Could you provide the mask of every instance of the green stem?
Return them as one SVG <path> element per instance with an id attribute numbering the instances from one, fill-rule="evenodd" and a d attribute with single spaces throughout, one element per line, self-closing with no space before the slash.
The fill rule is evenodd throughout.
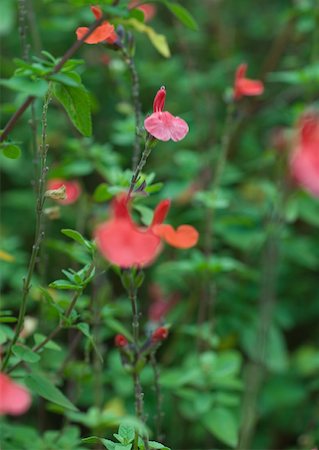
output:
<path id="1" fill-rule="evenodd" d="M 44 236 L 44 233 L 42 229 L 43 223 L 43 209 L 45 198 L 44 193 L 45 189 L 46 175 L 48 169 L 46 165 L 48 147 L 46 143 L 47 123 L 47 114 L 48 108 L 51 98 L 50 87 L 44 100 L 42 115 L 42 138 L 40 148 L 40 170 L 38 182 L 38 188 L 36 204 L 36 218 L 34 242 L 32 248 L 27 274 L 23 281 L 22 297 L 17 324 L 13 338 L 6 353 L 1 369 L 3 372 L 8 364 L 13 347 L 17 341 L 23 326 L 26 311 L 28 295 L 31 287 L 31 283 L 40 247 L 41 242 Z"/>
<path id="2" fill-rule="evenodd" d="M 156 439 L 160 442 L 163 438 L 161 430 L 163 413 L 162 410 L 162 399 L 161 388 L 159 380 L 160 372 L 159 374 L 159 369 L 157 364 L 156 357 L 154 352 L 153 351 L 150 355 L 150 361 L 153 369 L 154 379 L 154 387 L 156 398 Z"/>
<path id="3" fill-rule="evenodd" d="M 141 173 L 144 167 L 151 152 L 153 147 L 152 142 L 153 144 L 153 139 L 150 135 L 145 142 L 145 147 L 140 160 L 133 174 L 128 194 L 127 199 L 129 199 L 135 187 Z"/>

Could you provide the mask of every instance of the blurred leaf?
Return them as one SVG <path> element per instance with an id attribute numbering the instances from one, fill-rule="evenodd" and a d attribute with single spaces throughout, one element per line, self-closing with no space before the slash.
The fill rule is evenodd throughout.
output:
<path id="1" fill-rule="evenodd" d="M 5 157 L 12 159 L 16 159 L 20 157 L 21 153 L 21 149 L 17 145 L 8 143 L 3 143 L 0 148 L 2 149 L 2 152 Z"/>
<path id="2" fill-rule="evenodd" d="M 74 411 L 78 410 L 62 393 L 59 389 L 52 384 L 46 376 L 43 376 L 38 373 L 31 373 L 25 378 L 25 382 L 28 388 L 33 392 L 48 400 L 61 406 L 64 408 Z"/>
<path id="3" fill-rule="evenodd" d="M 215 407 L 209 412 L 205 415 L 203 419 L 203 423 L 210 432 L 222 442 L 234 448 L 237 444 L 238 440 L 238 432 L 239 424 L 235 419 L 233 413 L 229 410 L 225 408 L 219 407 Z"/>
<path id="4" fill-rule="evenodd" d="M 28 363 L 35 363 L 39 361 L 40 359 L 40 355 L 34 352 L 30 349 L 28 347 L 17 344 L 13 346 L 12 351 L 19 359 Z"/>
<path id="5" fill-rule="evenodd" d="M 39 97 L 44 97 L 47 91 L 48 87 L 48 83 L 42 79 L 38 79 L 32 80 L 29 78 L 16 76 L 6 80 L 0 78 L 0 84 L 10 89 L 22 92 L 28 95 Z"/>
<path id="6" fill-rule="evenodd" d="M 165 36 L 161 34 L 157 34 L 153 28 L 142 23 L 135 19 L 130 19 L 124 22 L 131 26 L 138 31 L 146 34 L 154 46 L 160 54 L 166 58 L 168 58 L 171 56 L 169 47 Z"/>
<path id="7" fill-rule="evenodd" d="M 196 22 L 192 16 L 187 10 L 187 9 L 180 5 L 180 4 L 167 1 L 166 0 L 165 4 L 167 7 L 176 17 L 182 24 L 194 31 L 198 31 L 198 26 Z"/>

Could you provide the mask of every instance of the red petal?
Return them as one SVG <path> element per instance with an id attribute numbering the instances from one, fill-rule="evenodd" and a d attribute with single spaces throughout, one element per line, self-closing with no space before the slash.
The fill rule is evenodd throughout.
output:
<path id="1" fill-rule="evenodd" d="M 116 35 L 114 31 L 114 26 L 109 23 L 105 21 L 101 26 L 97 27 L 93 33 L 87 38 L 86 38 L 84 42 L 88 44 L 95 44 L 100 43 L 106 41 L 113 43 L 116 39 Z M 83 39 L 83 38 L 88 31 L 89 29 L 86 27 L 81 27 L 76 30 L 77 38 L 78 40 Z"/>
<path id="2" fill-rule="evenodd" d="M 96 19 L 97 20 L 101 18 L 103 14 L 101 8 L 97 6 L 91 6 L 91 10 L 94 15 Z"/>
<path id="3" fill-rule="evenodd" d="M 153 112 L 159 112 L 163 111 L 165 105 L 166 91 L 165 87 L 163 85 L 158 91 L 154 99 L 153 106 Z"/>
<path id="4" fill-rule="evenodd" d="M 198 242 L 199 234 L 195 228 L 189 225 L 180 225 L 175 232 L 174 228 L 170 225 L 162 224 L 154 226 L 154 233 L 159 236 L 172 246 L 178 248 L 186 249 L 192 247 Z"/>
<path id="5" fill-rule="evenodd" d="M 30 406 L 31 402 L 31 397 L 29 393 L 25 388 L 14 382 L 7 376 L 3 374 L 0 374 L 0 414 L 4 414 L 19 415 L 25 413 Z"/>
<path id="6" fill-rule="evenodd" d="M 168 199 L 161 201 L 157 206 L 154 212 L 153 219 L 151 225 L 151 227 L 163 223 L 167 215 L 170 208 L 171 203 L 169 199 Z"/>
<path id="7" fill-rule="evenodd" d="M 264 90 L 264 86 L 262 82 L 258 80 L 253 80 L 244 78 L 239 81 L 237 85 L 237 90 L 241 92 L 242 95 L 253 96 L 260 95 L 262 94 Z"/>
<path id="8" fill-rule="evenodd" d="M 160 140 L 165 141 L 172 139 L 173 141 L 177 141 L 181 140 L 185 137 L 189 130 L 187 123 L 182 119 L 174 116 L 168 112 L 164 111 L 165 112 L 157 112 L 145 119 L 144 124 L 145 128 L 151 135 Z"/>

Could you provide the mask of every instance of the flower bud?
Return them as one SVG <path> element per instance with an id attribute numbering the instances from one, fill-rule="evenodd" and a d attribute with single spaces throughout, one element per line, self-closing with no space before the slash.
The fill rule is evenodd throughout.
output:
<path id="1" fill-rule="evenodd" d="M 165 327 L 158 327 L 153 333 L 151 337 L 151 341 L 154 343 L 156 343 L 165 340 L 168 336 L 168 329 Z"/>
<path id="2" fill-rule="evenodd" d="M 128 340 L 121 334 L 116 334 L 114 342 L 115 342 L 115 346 L 119 348 L 125 347 L 128 343 Z"/>

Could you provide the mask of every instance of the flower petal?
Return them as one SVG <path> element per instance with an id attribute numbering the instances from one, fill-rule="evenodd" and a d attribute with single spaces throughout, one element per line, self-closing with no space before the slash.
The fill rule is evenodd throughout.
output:
<path id="1" fill-rule="evenodd" d="M 155 225 L 154 230 L 155 235 L 159 236 L 169 244 L 174 247 L 178 248 L 185 249 L 193 247 L 198 242 L 199 234 L 195 228 L 189 225 L 183 225 L 179 226 L 175 231 L 171 225 L 165 224 Z"/>
<path id="2" fill-rule="evenodd" d="M 169 199 L 168 199 L 161 201 L 157 206 L 154 212 L 153 219 L 151 225 L 151 227 L 158 225 L 163 223 L 168 213 L 171 203 Z"/>
<path id="3" fill-rule="evenodd" d="M 103 14 L 101 8 L 98 6 L 91 6 L 91 10 L 95 17 L 97 21 L 98 20 L 102 17 Z"/>
<path id="4" fill-rule="evenodd" d="M 84 43 L 91 44 L 95 44 L 107 41 L 110 43 L 114 43 L 117 38 L 116 34 L 114 31 L 114 26 L 109 23 L 106 20 L 101 26 L 97 27 L 89 37 L 85 39 Z M 89 29 L 86 27 L 80 27 L 76 30 L 77 40 L 83 39 L 83 38 Z"/>
<path id="5" fill-rule="evenodd" d="M 31 397 L 28 391 L 24 387 L 17 384 L 11 380 L 8 376 L 4 374 L 0 374 L 0 415 L 3 414 L 19 415 L 25 413 L 30 406 L 31 402 Z"/>
<path id="6" fill-rule="evenodd" d="M 253 80 L 244 78 L 237 82 L 237 89 L 242 95 L 253 96 L 261 95 L 264 91 L 264 86 L 262 82 L 258 80 Z"/>
<path id="7" fill-rule="evenodd" d="M 171 134 L 169 129 L 166 124 L 162 121 L 161 116 L 164 113 L 158 112 L 154 113 L 145 119 L 144 124 L 145 129 L 153 136 L 158 139 L 163 141 L 167 141 L 171 138 Z"/>

